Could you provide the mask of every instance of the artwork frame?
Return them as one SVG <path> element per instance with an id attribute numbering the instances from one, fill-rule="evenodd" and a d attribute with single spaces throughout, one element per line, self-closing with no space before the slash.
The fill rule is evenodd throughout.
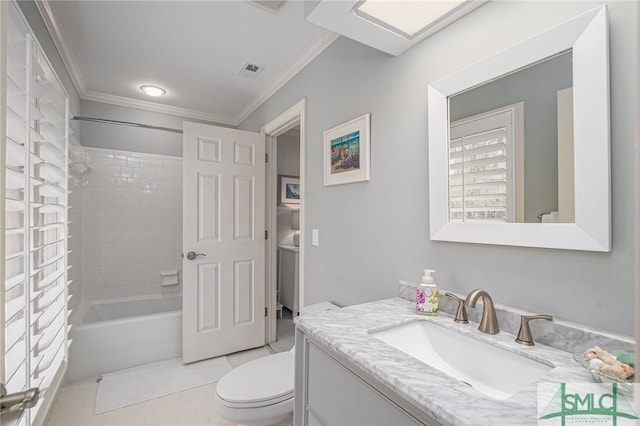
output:
<path id="1" fill-rule="evenodd" d="M 324 136 L 324 185 L 329 186 L 367 181 L 370 181 L 370 114 L 368 113 L 325 131 Z"/>
<path id="2" fill-rule="evenodd" d="M 278 190 L 279 194 L 278 198 L 280 204 L 300 204 L 300 178 L 296 176 L 278 175 Z"/>

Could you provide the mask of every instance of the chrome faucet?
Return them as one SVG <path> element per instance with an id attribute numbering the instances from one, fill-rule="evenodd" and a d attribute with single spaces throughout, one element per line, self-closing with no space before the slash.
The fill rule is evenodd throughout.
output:
<path id="1" fill-rule="evenodd" d="M 483 311 L 481 320 L 478 329 L 482 332 L 489 334 L 498 334 L 500 330 L 497 319 L 495 308 L 492 300 L 489 294 L 484 290 L 476 289 L 469 293 L 465 301 L 465 304 L 470 307 L 474 308 L 479 297 L 483 297 Z"/>

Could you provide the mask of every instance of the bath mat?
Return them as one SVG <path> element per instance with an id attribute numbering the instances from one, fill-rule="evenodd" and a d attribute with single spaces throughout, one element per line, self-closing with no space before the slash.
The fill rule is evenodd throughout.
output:
<path id="1" fill-rule="evenodd" d="M 180 358 L 163 361 L 104 374 L 98 385 L 96 400 L 95 413 L 100 414 L 193 388 L 216 382 L 233 368 L 224 355 L 222 356 L 186 365 L 183 365 Z"/>

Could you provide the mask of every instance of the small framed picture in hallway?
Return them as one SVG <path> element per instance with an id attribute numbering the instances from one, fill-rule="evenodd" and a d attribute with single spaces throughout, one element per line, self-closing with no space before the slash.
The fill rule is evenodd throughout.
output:
<path id="1" fill-rule="evenodd" d="M 287 176 L 281 175 L 278 176 L 279 180 L 280 204 L 300 204 L 300 181 L 299 177 Z"/>
<path id="2" fill-rule="evenodd" d="M 370 181 L 370 115 L 368 113 L 357 118 L 328 130 L 324 132 L 324 186 L 343 184 L 366 181 Z"/>

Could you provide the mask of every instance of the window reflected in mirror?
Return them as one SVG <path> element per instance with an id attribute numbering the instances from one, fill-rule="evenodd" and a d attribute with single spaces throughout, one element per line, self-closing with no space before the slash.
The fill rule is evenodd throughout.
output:
<path id="1" fill-rule="evenodd" d="M 574 192 L 572 54 L 570 50 L 449 97 L 449 222 L 539 223 L 544 222 L 575 223 Z"/>

